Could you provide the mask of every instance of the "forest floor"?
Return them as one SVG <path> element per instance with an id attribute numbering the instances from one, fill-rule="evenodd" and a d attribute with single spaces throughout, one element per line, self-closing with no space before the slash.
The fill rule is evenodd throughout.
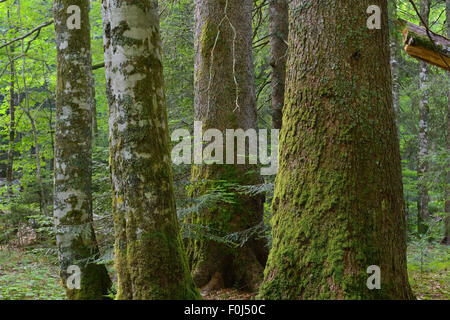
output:
<path id="1" fill-rule="evenodd" d="M 0 300 L 15 300 L 19 299 L 36 300 L 49 300 L 64 299 L 64 292 L 59 283 L 58 268 L 58 262 L 54 249 L 48 249 L 36 247 L 22 247 L 0 246 Z M 410 245 L 408 249 L 408 269 L 410 283 L 417 298 L 421 300 L 450 300 L 450 250 L 449 246 L 435 245 L 423 247 Z M 225 289 L 212 292 L 204 296 L 204 299 L 213 300 L 230 300 L 241 299 L 245 300 L 254 299 L 256 294 L 241 292 L 235 289 Z"/>

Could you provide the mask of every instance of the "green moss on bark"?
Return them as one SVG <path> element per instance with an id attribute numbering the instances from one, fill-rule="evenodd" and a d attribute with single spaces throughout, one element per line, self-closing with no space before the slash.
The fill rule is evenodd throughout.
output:
<path id="1" fill-rule="evenodd" d="M 406 227 L 403 203 L 399 149 L 392 105 L 389 62 L 387 18 L 383 17 L 382 30 L 372 31 L 365 28 L 367 4 L 360 1 L 335 2 L 331 12 L 326 1 L 311 2 L 307 7 L 298 0 L 292 2 L 289 59 L 282 129 L 280 133 L 280 147 L 279 168 L 275 184 L 272 225 L 273 244 L 266 267 L 259 297 L 270 299 L 413 299 L 406 272 Z M 381 267 L 381 290 L 369 290 L 365 284 L 369 276 L 366 271 L 371 264 Z M 386 1 L 380 1 L 382 12 L 387 12 Z"/>

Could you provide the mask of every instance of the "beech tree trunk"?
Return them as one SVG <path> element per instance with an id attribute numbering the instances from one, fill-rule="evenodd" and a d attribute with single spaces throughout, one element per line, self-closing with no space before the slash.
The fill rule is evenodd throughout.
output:
<path id="1" fill-rule="evenodd" d="M 404 211 L 400 157 L 392 98 L 391 74 L 389 64 L 389 34 L 386 0 L 358 0 L 334 1 L 331 9 L 328 1 L 292 0 L 290 10 L 290 40 L 282 130 L 280 134 L 280 156 L 273 203 L 272 233 L 273 241 L 259 296 L 268 299 L 412 299 L 413 295 L 408 282 L 406 263 L 406 221 Z M 366 26 L 366 9 L 372 4 L 379 5 L 382 13 L 381 29 L 369 30 Z M 381 274 L 381 289 L 370 290 L 366 284 L 368 279 L 367 268 L 372 265 L 380 266 Z"/>
<path id="2" fill-rule="evenodd" d="M 169 132 L 166 112 L 162 60 L 162 55 L 157 0 L 105 0 L 103 6 L 104 40 L 107 93 L 109 113 L 110 164 L 112 179 L 114 224 L 115 232 L 115 269 L 118 275 L 117 299 L 196 299 L 200 297 L 191 276 L 179 232 L 179 225 L 177 220 L 169 148 Z"/>
<path id="3" fill-rule="evenodd" d="M 418 136 L 418 154 L 417 158 L 418 164 L 417 170 L 418 178 L 418 182 L 417 186 L 418 190 L 418 232 L 422 234 L 426 232 L 427 228 L 426 224 L 423 223 L 429 219 L 428 201 L 429 202 L 428 190 L 426 180 L 426 176 L 429 166 L 427 158 L 429 151 L 429 139 L 428 135 L 429 129 L 429 81 L 428 77 L 429 67 L 427 63 L 423 61 L 419 61 L 420 69 L 419 85 L 420 89 L 419 111 Z M 420 8 L 422 19 L 428 24 L 429 20 L 431 0 L 421 0 Z M 421 26 L 425 26 L 421 22 Z"/>
<path id="4" fill-rule="evenodd" d="M 68 299 L 104 299 L 112 283 L 104 266 L 92 262 L 100 257 L 93 226 L 91 183 L 92 165 L 91 161 L 92 125 L 92 107 L 93 99 L 91 86 L 92 82 L 90 36 L 89 13 L 89 0 L 55 0 L 54 5 L 54 13 L 57 55 L 56 117 L 55 140 L 54 197 L 54 214 L 56 234 L 61 271 L 61 277 Z M 80 8 L 81 18 L 81 29 L 69 30 L 66 23 L 69 16 L 66 9 L 73 4 Z M 73 274 L 68 272 L 68 266 L 77 265 L 81 270 L 80 289 L 69 287 L 66 280 Z"/>
<path id="5" fill-rule="evenodd" d="M 277 129 L 281 129 L 282 121 L 282 111 L 284 103 L 284 96 L 286 72 L 286 67 L 288 43 L 288 32 L 289 28 L 288 13 L 288 0 L 271 0 L 269 3 L 269 16 L 270 20 L 269 29 L 270 34 L 271 56 L 270 64 L 272 68 L 272 118 L 273 128 Z"/>
<path id="6" fill-rule="evenodd" d="M 203 122 L 203 131 L 212 128 L 219 129 L 224 135 L 227 129 L 257 129 L 257 117 L 252 48 L 252 0 L 195 0 L 195 73 L 194 77 L 195 91 L 195 119 Z M 241 247 L 233 248 L 205 237 L 199 232 L 196 239 L 191 239 L 188 244 L 188 252 L 196 284 L 204 290 L 209 290 L 234 286 L 251 291 L 256 289 L 262 278 L 262 273 L 267 254 L 264 241 L 251 239 Z M 222 235 L 243 231 L 262 223 L 263 197 L 259 196 L 252 197 L 237 193 L 232 189 L 224 187 L 227 191 L 234 194 L 234 204 L 220 203 L 193 216 L 190 223 L 202 226 Z M 221 181 L 243 185 L 257 184 L 263 182 L 255 165 L 233 164 L 213 164 L 211 165 L 194 165 L 192 171 L 192 184 L 191 195 L 197 197 L 222 186 Z M 224 142 L 224 159 L 226 154 Z"/>

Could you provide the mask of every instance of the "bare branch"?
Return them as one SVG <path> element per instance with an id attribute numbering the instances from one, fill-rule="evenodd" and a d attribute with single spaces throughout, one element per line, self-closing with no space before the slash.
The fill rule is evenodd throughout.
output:
<path id="1" fill-rule="evenodd" d="M 1 49 L 7 46 L 8 46 L 17 41 L 23 40 L 25 38 L 31 35 L 36 32 L 40 32 L 41 29 L 54 23 L 54 21 L 52 20 L 50 20 L 35 28 L 30 31 L 24 35 L 20 37 L 14 39 L 0 46 L 0 50 Z M 34 37 L 33 41 L 35 39 Z"/>

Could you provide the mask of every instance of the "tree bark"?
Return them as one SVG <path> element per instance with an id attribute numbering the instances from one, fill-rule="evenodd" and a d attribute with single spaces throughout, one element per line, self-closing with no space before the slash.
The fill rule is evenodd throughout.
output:
<path id="1" fill-rule="evenodd" d="M 99 251 L 93 227 L 91 183 L 92 167 L 92 109 L 93 99 L 91 86 L 92 82 L 89 12 L 89 0 L 55 0 L 53 9 L 55 24 L 57 55 L 56 114 L 55 135 L 54 199 L 54 214 L 57 244 L 58 246 L 61 278 L 66 291 L 67 298 L 72 300 L 85 299 L 104 299 L 111 285 L 110 279 L 104 265 L 97 264 L 93 261 L 99 258 Z M 66 9 L 73 4 L 80 8 L 81 18 L 81 29 L 75 29 L 69 30 L 66 23 L 69 16 Z M 67 281 L 70 275 L 67 270 L 70 265 L 79 266 L 81 273 L 80 281 L 81 285 L 80 289 L 67 287 Z"/>
<path id="2" fill-rule="evenodd" d="M 425 233 L 427 229 L 425 222 L 429 220 L 429 213 L 428 206 L 429 200 L 428 189 L 426 181 L 426 176 L 429 166 L 427 158 L 429 151 L 429 139 L 428 135 L 429 129 L 429 81 L 428 77 L 429 69 L 428 64 L 423 61 L 419 61 L 420 71 L 419 83 L 420 91 L 419 109 L 418 138 L 418 165 L 417 169 L 418 181 L 418 232 L 421 234 Z M 421 0 L 420 8 L 422 18 L 428 25 L 429 21 L 431 0 Z M 425 26 L 421 22 L 421 26 Z"/>
<path id="3" fill-rule="evenodd" d="M 284 103 L 284 96 L 286 72 L 286 65 L 287 57 L 289 24 L 288 17 L 288 0 L 270 0 L 269 3 L 270 20 L 269 29 L 270 34 L 271 56 L 270 64 L 272 69 L 272 118 L 273 128 L 277 129 L 281 129 L 282 121 L 282 111 Z"/>
<path id="4" fill-rule="evenodd" d="M 279 170 L 276 178 L 273 205 L 272 232 L 273 242 L 259 296 L 268 299 L 412 299 L 413 295 L 408 282 L 406 263 L 406 223 L 404 211 L 400 157 L 392 98 L 391 77 L 389 63 L 389 34 L 386 0 L 360 0 L 334 1 L 332 8 L 327 1 L 292 0 L 290 10 L 290 40 L 283 123 L 280 135 L 280 153 Z M 382 13 L 381 30 L 366 29 L 366 9 L 373 4 L 379 5 Z M 365 272 L 372 264 L 381 268 L 381 290 L 369 290 L 366 285 L 369 275 Z"/>
<path id="5" fill-rule="evenodd" d="M 14 153 L 15 131 L 15 103 L 16 99 L 15 86 L 15 66 L 13 52 L 14 54 L 14 46 L 11 46 L 12 59 L 10 61 L 10 87 L 9 94 L 10 92 L 9 115 L 10 120 L 9 125 L 9 134 L 8 149 L 7 158 L 6 179 L 9 190 L 11 193 L 11 186 L 14 179 L 14 173 L 13 169 L 14 159 Z"/>
<path id="6" fill-rule="evenodd" d="M 195 0 L 195 73 L 194 77 L 195 93 L 195 120 L 203 122 L 203 131 L 213 127 L 225 134 L 225 129 L 257 129 L 257 117 L 252 48 L 252 0 Z M 196 284 L 204 290 L 209 290 L 235 286 L 250 291 L 255 290 L 262 278 L 263 266 L 268 255 L 263 240 L 250 239 L 240 248 L 231 248 L 226 245 L 209 239 L 197 234 L 197 239 L 189 239 L 188 252 Z M 219 203 L 214 207 L 205 209 L 191 218 L 190 223 L 212 229 L 220 235 L 243 231 L 262 223 L 263 198 L 259 196 L 254 197 L 238 194 L 235 190 L 225 187 L 226 191 L 233 194 L 235 204 Z M 236 164 L 193 165 L 191 195 L 197 197 L 205 194 L 219 187 L 224 187 L 220 181 L 242 185 L 248 185 L 262 183 L 256 165 Z"/>
<path id="7" fill-rule="evenodd" d="M 397 4 L 396 0 L 391 0 L 393 1 L 388 2 L 390 17 L 390 52 L 391 56 L 390 61 L 392 77 L 392 85 L 393 105 L 396 117 L 397 124 L 400 112 L 400 94 L 399 71 L 399 57 L 400 59 L 399 50 L 399 43 L 396 20 L 397 22 Z"/>
<path id="8" fill-rule="evenodd" d="M 166 111 L 162 62 L 162 55 L 157 0 L 105 0 L 103 6 L 104 42 L 107 91 L 109 111 L 110 166 L 112 179 L 114 224 L 115 232 L 115 266 L 118 276 L 117 299 L 196 299 L 201 297 L 192 280 L 180 235 L 176 211 L 169 147 L 169 135 Z"/>
<path id="9" fill-rule="evenodd" d="M 450 170 L 447 170 L 446 196 L 445 209 L 446 216 L 445 221 L 445 236 L 444 238 L 447 245 L 450 245 Z M 446 139 L 447 147 L 447 152 L 450 152 L 450 73 L 447 73 L 448 83 L 447 109 L 447 135 Z M 446 0 L 446 9 L 447 31 L 447 36 L 450 40 L 450 0 Z"/>

